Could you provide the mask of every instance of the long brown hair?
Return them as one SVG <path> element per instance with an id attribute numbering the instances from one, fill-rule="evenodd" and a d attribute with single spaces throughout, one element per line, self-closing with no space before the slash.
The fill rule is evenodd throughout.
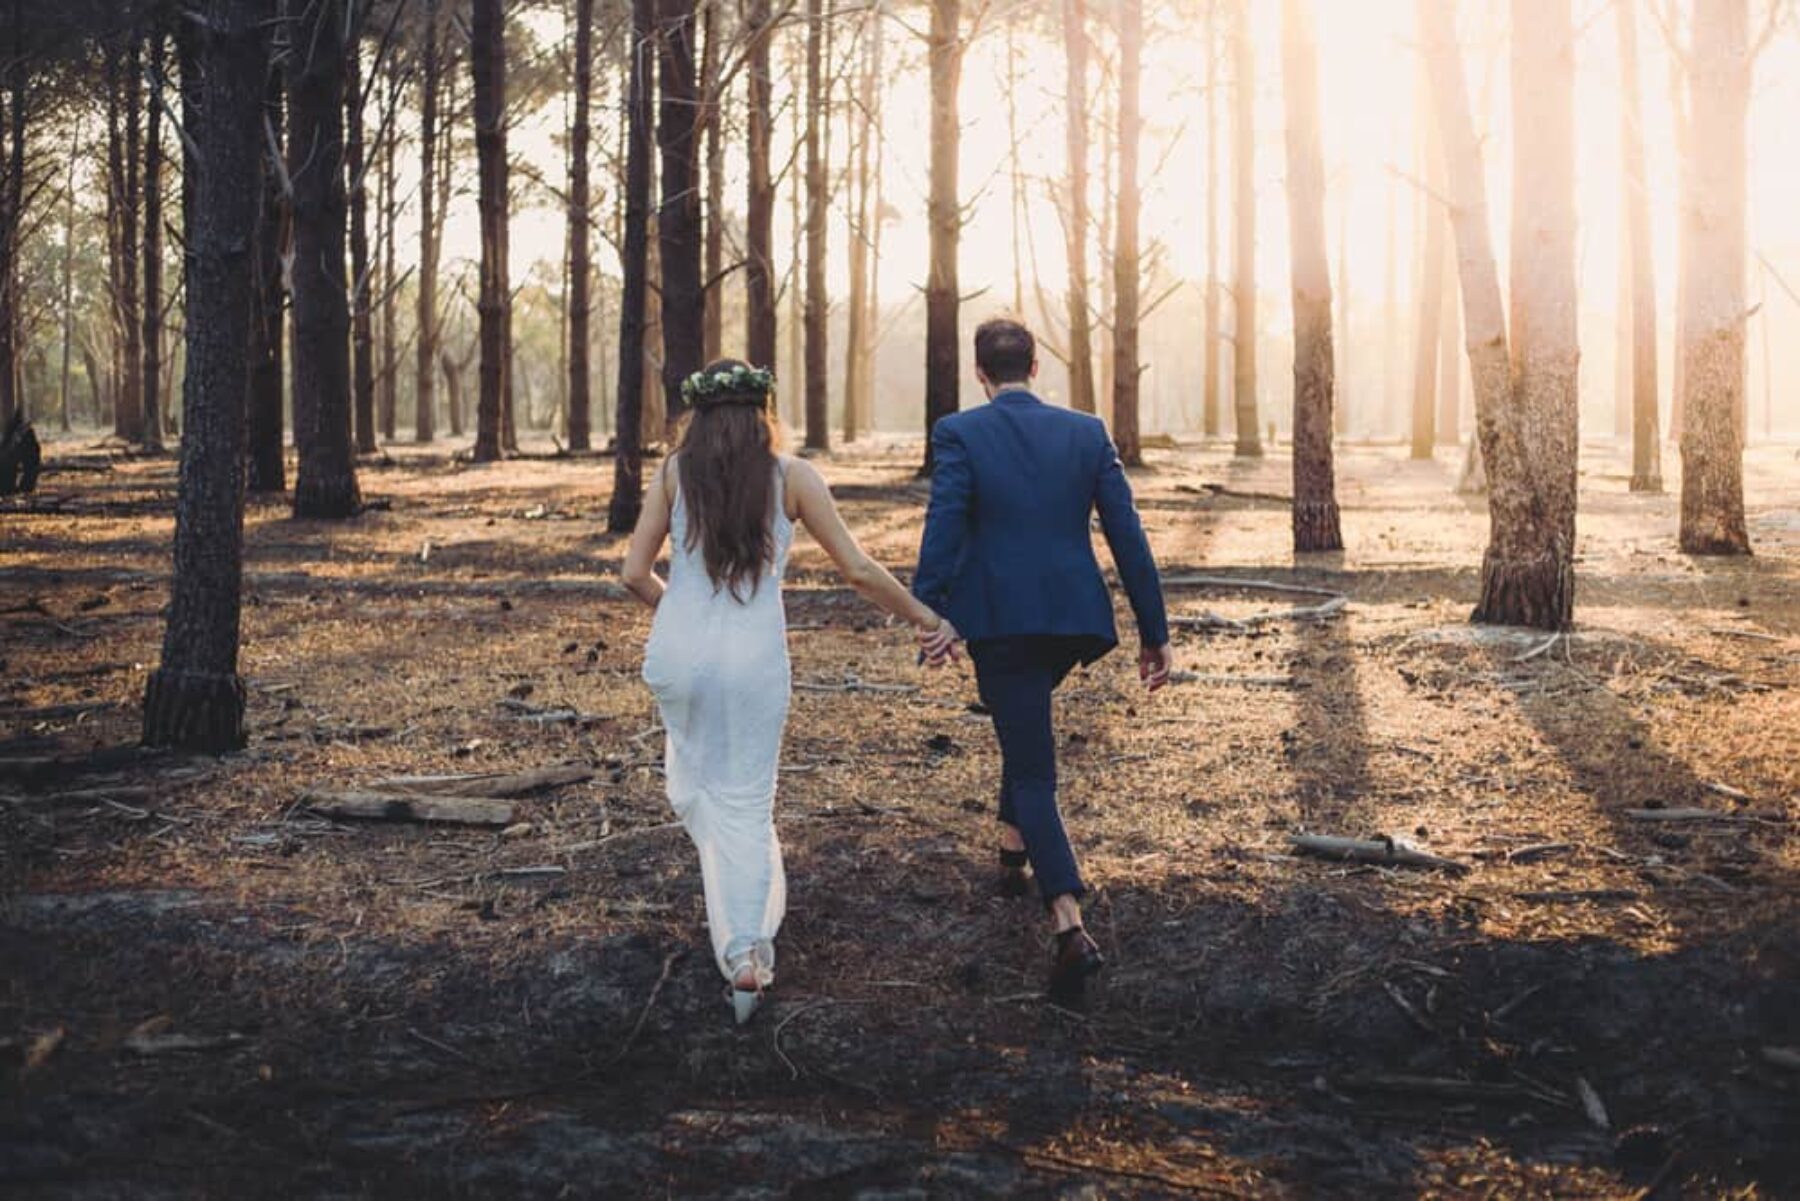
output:
<path id="1" fill-rule="evenodd" d="M 706 569 L 715 586 L 728 588 L 735 600 L 745 600 L 740 590 L 745 584 L 753 597 L 775 555 L 771 517 L 776 494 L 774 480 L 780 436 L 766 397 L 710 398 L 694 405 L 685 421 L 678 448 L 679 481 L 687 509 L 686 549 L 701 548 Z M 703 372 L 709 375 L 745 365 L 727 358 L 708 365 Z"/>

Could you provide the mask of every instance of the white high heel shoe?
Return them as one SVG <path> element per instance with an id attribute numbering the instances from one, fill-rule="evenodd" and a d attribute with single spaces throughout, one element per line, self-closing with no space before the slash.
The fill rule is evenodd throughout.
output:
<path id="1" fill-rule="evenodd" d="M 732 985 L 728 992 L 736 1024 L 741 1026 L 749 1022 L 762 1003 L 766 989 L 773 983 L 773 973 L 758 948 L 732 959 L 728 964 L 732 973 Z"/>

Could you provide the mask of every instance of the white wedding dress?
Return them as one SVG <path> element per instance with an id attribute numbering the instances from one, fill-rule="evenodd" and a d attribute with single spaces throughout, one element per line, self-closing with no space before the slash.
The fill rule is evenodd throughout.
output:
<path id="1" fill-rule="evenodd" d="M 773 808 L 782 738 L 790 701 L 791 677 L 781 585 L 793 537 L 793 522 L 786 516 L 782 467 L 779 463 L 772 524 L 774 561 L 754 592 L 739 600 L 708 577 L 701 545 L 687 546 L 688 513 L 678 485 L 670 523 L 671 552 L 668 585 L 656 609 L 641 674 L 658 701 L 666 734 L 665 764 L 669 802 L 699 851 L 711 943 L 721 972 L 731 980 L 747 961 L 755 965 L 761 985 L 773 981 L 774 939 L 786 910 L 786 884 L 781 850 L 774 825 Z"/>

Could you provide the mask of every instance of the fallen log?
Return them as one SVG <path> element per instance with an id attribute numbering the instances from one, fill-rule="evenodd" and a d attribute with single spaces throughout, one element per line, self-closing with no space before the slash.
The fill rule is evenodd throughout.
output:
<path id="1" fill-rule="evenodd" d="M 1656 809 L 1644 808 L 1633 808 L 1624 810 L 1624 815 L 1631 820 L 1660 822 L 1715 821 L 1730 823 L 1741 823 L 1755 821 L 1785 821 L 1784 815 L 1775 813 L 1732 813 L 1697 807 L 1673 807 Z"/>
<path id="2" fill-rule="evenodd" d="M 400 776 L 376 781 L 371 787 L 373 791 L 432 795 L 449 797 L 508 798 L 592 780 L 595 773 L 589 768 L 576 765 L 564 765 L 518 773 L 502 773 Z"/>
<path id="3" fill-rule="evenodd" d="M 475 825 L 504 827 L 513 824 L 514 806 L 507 800 L 366 791 L 335 792 L 310 790 L 301 794 L 300 803 L 320 815 L 342 819 L 376 820 Z"/>
<path id="4" fill-rule="evenodd" d="M 1471 870 L 1468 865 L 1419 850 L 1388 838 L 1364 840 L 1322 835 L 1299 834 L 1290 837 L 1290 848 L 1297 854 L 1387 866 L 1406 866 L 1448 871 L 1460 874 Z"/>

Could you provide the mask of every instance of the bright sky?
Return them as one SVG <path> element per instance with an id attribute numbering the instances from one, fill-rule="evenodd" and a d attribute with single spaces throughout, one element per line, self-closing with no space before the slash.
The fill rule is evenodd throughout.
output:
<path id="1" fill-rule="evenodd" d="M 1419 62 L 1413 39 L 1414 0 L 1315 0 L 1328 173 L 1328 235 L 1335 272 L 1340 238 L 1347 236 L 1352 306 L 1369 315 L 1383 303 L 1390 210 L 1398 222 L 1399 304 L 1408 304 L 1418 192 L 1392 170 L 1414 174 Z M 1143 237 L 1162 246 L 1169 269 L 1189 281 L 1204 278 L 1205 78 L 1200 3 L 1179 0 L 1146 6 L 1151 38 L 1144 58 Z M 1620 238 L 1619 95 L 1613 0 L 1576 0 L 1579 255 L 1586 388 L 1610 392 L 1614 310 Z M 975 305 L 1005 307 L 1012 293 L 1012 205 L 1007 174 L 1006 36 L 996 27 L 971 46 L 963 68 L 963 200 L 980 197 L 962 243 L 961 268 L 964 293 L 991 288 Z M 896 305 L 917 294 L 926 260 L 927 96 L 921 42 L 899 23 L 889 23 L 885 88 L 887 200 L 898 215 L 884 231 L 883 301 Z M 1800 288 L 1800 244 L 1790 218 L 1800 201 L 1800 42 L 1791 31 L 1781 33 L 1760 61 L 1751 119 L 1750 243 Z M 1029 133 L 1023 160 L 1038 274 L 1048 295 L 1061 294 L 1065 272 L 1062 234 L 1049 192 L 1064 176 L 1063 53 L 1060 30 L 1019 32 L 1018 125 Z M 1279 72 L 1279 2 L 1253 0 L 1257 69 L 1258 278 L 1264 290 L 1285 300 L 1287 281 L 1282 102 Z M 1477 116 L 1491 132 L 1485 147 L 1496 250 L 1505 273 L 1509 163 L 1506 4 L 1466 0 L 1460 5 L 1464 55 Z M 1659 27 L 1640 6 L 1638 28 L 1658 282 L 1666 324 L 1673 295 L 1676 207 L 1669 59 Z M 563 253 L 562 213 L 540 208 L 515 214 L 514 257 L 521 273 L 534 258 L 555 265 Z M 560 179 L 563 157 L 549 137 L 565 117 L 560 103 L 514 138 L 514 153 Z M 1751 302 L 1768 293 L 1764 315 L 1778 331 L 1793 328 L 1800 311 L 1753 259 L 1747 270 Z M 847 271 L 841 197 L 833 221 L 830 278 L 841 296 Z M 475 252 L 473 204 L 462 204 L 453 219 L 451 254 Z M 777 104 L 800 102 L 801 72 L 782 69 L 783 47 L 776 46 Z M 1221 205 L 1229 205 L 1229 94 L 1221 96 Z M 789 236 L 785 194 L 777 208 L 776 245 L 783 261 Z M 1789 364 L 1779 335 L 1773 352 L 1776 371 L 1800 370 L 1800 345 Z M 1752 397 L 1759 395 L 1760 330 L 1752 325 Z M 741 204 L 741 158 L 733 153 L 728 198 Z M 1220 218 L 1221 270 L 1229 270 L 1229 213 Z M 1098 126 L 1102 83 L 1096 61 L 1089 96 Z M 561 36 L 559 19 L 536 17 L 547 41 Z M 789 123 L 778 119 L 777 162 L 783 160 Z M 1095 25 L 1101 55 L 1113 52 L 1109 31 Z M 1095 128 L 1093 170 L 1098 177 L 1101 151 Z M 840 128 L 833 151 L 847 154 L 847 139 Z M 839 53 L 849 53 L 848 25 L 838 38 Z"/>

